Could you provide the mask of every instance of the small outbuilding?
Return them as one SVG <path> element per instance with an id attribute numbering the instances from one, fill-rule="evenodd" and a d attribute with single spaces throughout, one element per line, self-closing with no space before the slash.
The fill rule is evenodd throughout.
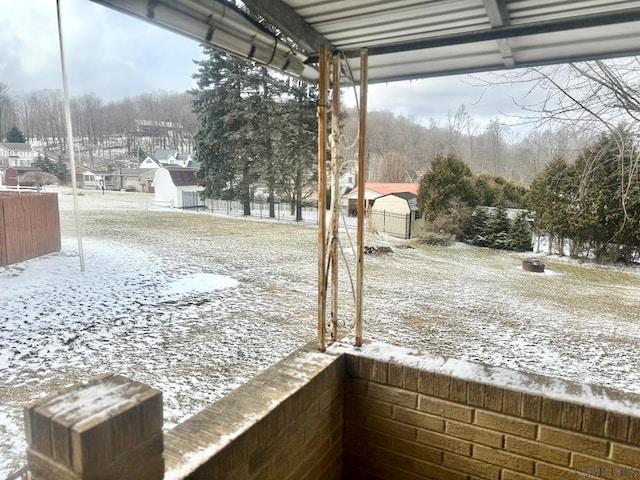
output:
<path id="1" fill-rule="evenodd" d="M 367 209 L 371 208 L 375 201 L 379 198 L 383 196 L 395 193 L 409 192 L 417 195 L 419 186 L 418 184 L 410 183 L 371 183 L 367 182 L 365 185 L 364 199 L 365 197 L 365 205 Z M 346 207 L 349 215 L 354 216 L 357 214 L 357 204 L 358 188 L 357 186 L 342 198 L 346 201 Z"/>
<path id="2" fill-rule="evenodd" d="M 21 182 L 20 179 L 24 174 L 31 172 L 39 172 L 42 170 L 37 167 L 19 167 L 13 166 L 5 169 L 2 176 L 3 180 L 3 184 L 9 187 L 16 187 L 23 186 L 28 187 L 33 186 L 33 182 Z"/>
<path id="3" fill-rule="evenodd" d="M 152 199 L 152 205 L 158 207 L 181 208 L 191 208 L 204 207 L 204 202 L 200 197 L 200 193 L 204 188 L 198 185 L 197 176 L 197 170 L 193 169 L 177 167 L 162 167 L 156 169 L 152 184 L 154 191 L 154 196 Z"/>
<path id="4" fill-rule="evenodd" d="M 406 239 L 416 236 L 421 230 L 424 224 L 421 213 L 418 208 L 417 203 L 417 195 L 412 192 L 397 192 L 376 198 L 375 202 L 371 208 L 371 213 L 369 221 L 369 230 L 387 234 Z"/>

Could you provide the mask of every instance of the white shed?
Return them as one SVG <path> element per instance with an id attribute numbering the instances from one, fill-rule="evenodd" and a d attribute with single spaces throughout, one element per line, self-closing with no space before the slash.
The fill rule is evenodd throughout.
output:
<path id="1" fill-rule="evenodd" d="M 406 239 L 414 237 L 419 233 L 423 226 L 423 220 L 417 205 L 417 195 L 411 192 L 399 192 L 382 196 L 377 198 L 371 209 L 370 229 L 379 232 L 388 234 Z"/>
<path id="2" fill-rule="evenodd" d="M 192 169 L 175 167 L 167 168 L 163 167 L 156 170 L 152 184 L 154 191 L 154 196 L 152 199 L 152 205 L 157 206 L 179 208 L 190 208 L 203 207 L 204 203 L 199 194 L 203 189 L 197 182 L 197 169 Z"/>

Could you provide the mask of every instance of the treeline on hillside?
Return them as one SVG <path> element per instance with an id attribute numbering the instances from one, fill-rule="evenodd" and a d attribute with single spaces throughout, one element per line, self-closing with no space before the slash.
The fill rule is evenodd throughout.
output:
<path id="1" fill-rule="evenodd" d="M 190 150 L 197 127 L 197 119 L 192 110 L 190 95 L 186 92 L 165 92 L 161 91 L 126 98 L 111 102 L 105 102 L 95 94 L 91 93 L 71 98 L 71 111 L 74 136 L 85 163 L 91 166 L 105 159 L 118 160 L 118 156 L 110 151 L 116 148 L 127 157 L 136 159 L 150 153 L 156 148 L 176 148 Z M 47 89 L 24 92 L 14 92 L 0 82 L 0 139 L 5 139 L 13 128 L 17 128 L 30 141 L 39 145 L 42 150 L 63 156 L 66 149 L 66 134 L 63 101 L 63 93 L 59 90 Z M 159 128 L 155 131 L 139 132 L 139 121 L 171 123 L 171 128 Z"/>
<path id="2" fill-rule="evenodd" d="M 414 118 L 383 111 L 371 111 L 368 116 L 368 158 L 367 181 L 402 182 L 417 180 L 415 175 L 427 170 L 432 159 L 439 155 L 452 154 L 463 160 L 473 171 L 512 179 L 526 185 L 556 156 L 571 158 L 588 139 L 586 132 L 566 125 L 533 130 L 521 139 L 512 127 L 495 120 L 484 126 L 471 117 L 463 105 L 443 122 L 430 121 L 429 125 L 422 125 Z M 72 98 L 72 119 L 82 163 L 92 166 L 108 160 L 115 164 L 123 156 L 134 159 L 150 154 L 156 148 L 175 148 L 193 152 L 194 137 L 199 127 L 197 115 L 193 110 L 189 92 L 155 92 L 107 103 L 92 93 Z M 66 137 L 61 90 L 41 90 L 26 92 L 14 92 L 0 82 L 0 139 L 4 139 L 14 125 L 31 141 L 57 156 L 66 150 Z M 344 134 L 342 140 L 344 159 L 352 164 L 356 157 L 357 117 L 355 110 L 345 110 L 343 114 Z M 136 130 L 136 120 L 170 123 L 176 127 L 153 133 L 144 138 Z M 278 118 L 270 117 L 269 122 L 275 122 Z"/>
<path id="3" fill-rule="evenodd" d="M 424 215 L 427 231 L 448 234 L 458 239 L 482 246 L 516 250 L 531 249 L 530 214 L 534 230 L 548 238 L 549 252 L 563 255 L 566 250 L 573 257 L 592 257 L 601 262 L 623 261 L 628 264 L 638 260 L 640 253 L 640 145 L 627 129 L 621 128 L 600 137 L 582 149 L 572 163 L 559 156 L 550 162 L 534 180 L 528 190 L 514 181 L 484 174 L 474 175 L 464 161 L 452 155 L 443 155 L 435 158 L 420 184 L 418 203 Z M 529 212 L 517 212 L 509 218 L 507 211 L 512 208 L 519 209 L 526 208 Z"/>
<path id="4" fill-rule="evenodd" d="M 534 129 L 521 138 L 516 132 L 516 128 L 494 119 L 484 126 L 470 116 L 463 104 L 443 122 L 430 121 L 429 125 L 422 125 L 414 117 L 399 115 L 385 111 L 372 111 L 368 113 L 367 125 L 368 145 L 368 158 L 367 181 L 376 182 L 405 182 L 415 180 L 414 172 L 425 172 L 433 158 L 444 155 L 452 155 L 464 161 L 472 171 L 507 178 L 528 185 L 547 163 L 557 156 L 574 157 L 581 147 L 592 138 L 590 131 L 569 125 L 558 125 Z M 351 145 L 357 136 L 357 111 L 347 109 L 344 113 L 344 145 Z M 346 160 L 356 159 L 357 151 L 355 146 L 345 151 Z"/>

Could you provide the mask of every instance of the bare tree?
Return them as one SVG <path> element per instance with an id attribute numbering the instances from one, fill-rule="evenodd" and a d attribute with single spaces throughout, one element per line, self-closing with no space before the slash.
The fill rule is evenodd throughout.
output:
<path id="1" fill-rule="evenodd" d="M 33 172 L 29 172 L 23 175 L 19 178 L 20 183 L 24 185 L 33 185 L 37 187 L 37 192 L 39 193 L 42 186 L 47 185 L 53 185 L 58 183 L 58 179 L 54 174 L 43 172 L 35 171 Z"/>
<path id="2" fill-rule="evenodd" d="M 12 119 L 13 113 L 13 104 L 9 89 L 7 85 L 1 82 L 0 83 L 0 142 L 4 137 L 9 128 L 9 125 Z"/>

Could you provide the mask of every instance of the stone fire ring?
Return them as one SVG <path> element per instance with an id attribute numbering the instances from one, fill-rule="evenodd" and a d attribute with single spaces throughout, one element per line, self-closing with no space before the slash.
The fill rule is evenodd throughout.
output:
<path id="1" fill-rule="evenodd" d="M 545 269 L 544 263 L 539 260 L 535 259 L 530 259 L 526 260 L 523 260 L 522 265 L 523 270 L 528 272 L 543 273 Z"/>

